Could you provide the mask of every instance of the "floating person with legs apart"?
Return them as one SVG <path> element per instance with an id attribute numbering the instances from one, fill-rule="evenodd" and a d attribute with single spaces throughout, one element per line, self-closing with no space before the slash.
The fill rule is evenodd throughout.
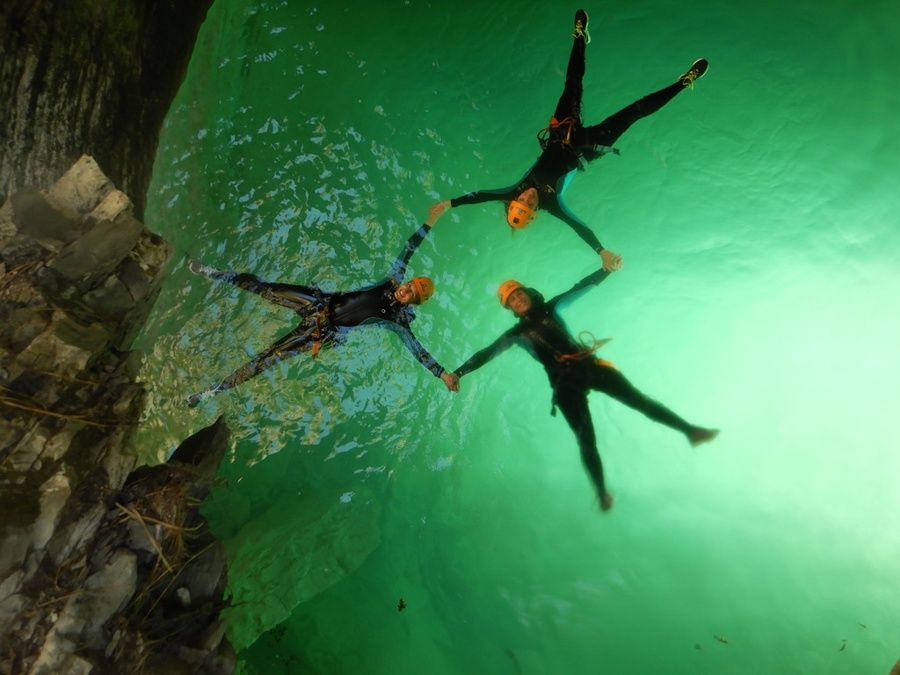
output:
<path id="1" fill-rule="evenodd" d="M 601 269 L 584 278 L 567 291 L 545 302 L 540 293 L 514 280 L 505 281 L 498 290 L 500 302 L 517 316 L 518 322 L 487 347 L 477 352 L 455 371 L 454 375 L 461 377 L 481 367 L 514 343 L 523 346 L 542 364 L 548 376 L 553 393 L 552 415 L 559 408 L 577 438 L 583 463 L 596 489 L 601 508 L 606 511 L 613 505 L 613 498 L 606 488 L 587 397 L 589 390 L 598 390 L 639 411 L 652 420 L 682 432 L 693 446 L 713 439 L 719 431 L 690 424 L 664 406 L 641 393 L 609 362 L 595 357 L 594 352 L 608 340 L 593 340 L 588 346 L 573 338 L 557 313 L 565 301 L 569 302 L 582 292 L 604 280 L 611 273 Z"/>
<path id="2" fill-rule="evenodd" d="M 590 39 L 588 31 L 588 16 L 584 10 L 577 10 L 575 17 L 574 41 L 568 65 L 564 90 L 547 128 L 537 135 L 543 151 L 537 161 L 520 181 L 507 188 L 477 191 L 449 200 L 438 202 L 431 207 L 431 217 L 437 220 L 448 208 L 491 201 L 504 201 L 507 205 L 507 223 L 514 228 L 523 228 L 531 222 L 539 209 L 544 209 L 567 224 L 601 257 L 603 268 L 612 271 L 620 268 L 622 261 L 619 255 L 603 247 L 594 232 L 565 206 L 562 195 L 576 169 L 583 169 L 585 164 L 610 152 L 619 153 L 611 146 L 634 122 L 655 112 L 706 73 L 709 63 L 704 59 L 698 59 L 672 84 L 633 103 L 594 126 L 584 127 L 581 118 L 582 87 L 585 65 L 585 48 Z"/>
<path id="3" fill-rule="evenodd" d="M 444 370 L 420 343 L 411 331 L 410 324 L 415 317 L 412 306 L 426 302 L 434 292 L 434 283 L 427 277 L 414 277 L 409 281 L 402 283 L 408 262 L 429 231 L 432 220 L 422 225 L 409 239 L 402 254 L 393 263 L 388 278 L 374 285 L 353 291 L 328 293 L 316 288 L 292 284 L 264 282 L 253 275 L 220 271 L 194 261 L 190 261 L 191 272 L 229 283 L 258 294 L 270 302 L 294 311 L 302 317 L 299 325 L 249 362 L 239 368 L 219 383 L 189 397 L 188 404 L 193 407 L 211 394 L 233 388 L 281 360 L 305 351 L 315 356 L 320 348 L 335 345 L 351 328 L 374 323 L 394 330 L 421 364 L 436 376 L 440 377 L 450 391 L 458 390 L 457 378 Z"/>

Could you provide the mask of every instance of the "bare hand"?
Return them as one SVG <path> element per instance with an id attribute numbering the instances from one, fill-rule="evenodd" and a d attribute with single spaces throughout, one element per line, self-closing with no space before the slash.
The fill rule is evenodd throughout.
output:
<path id="1" fill-rule="evenodd" d="M 451 207 L 449 200 L 444 200 L 434 204 L 430 207 L 428 220 L 426 220 L 426 224 L 430 226 L 434 225 L 439 218 Z"/>
<path id="2" fill-rule="evenodd" d="M 614 502 L 613 496 L 608 492 L 604 492 L 603 494 L 599 496 L 599 503 L 601 510 L 605 512 L 610 510 L 613 506 Z"/>
<path id="3" fill-rule="evenodd" d="M 459 377 L 454 373 L 445 371 L 440 377 L 449 391 L 454 392 L 459 392 Z"/>
<path id="4" fill-rule="evenodd" d="M 622 260 L 621 256 L 607 249 L 603 249 L 600 254 L 603 269 L 612 272 L 621 269 L 622 265 Z"/>

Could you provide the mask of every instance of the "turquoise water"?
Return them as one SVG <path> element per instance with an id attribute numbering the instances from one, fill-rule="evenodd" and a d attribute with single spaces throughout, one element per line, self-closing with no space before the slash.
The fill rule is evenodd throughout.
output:
<path id="1" fill-rule="evenodd" d="M 900 556 L 897 415 L 900 271 L 900 92 L 900 28 L 893 3 L 694 3 L 652 1 L 591 8 L 593 41 L 588 50 L 583 117 L 591 124 L 673 79 L 701 54 L 711 61 L 710 74 L 620 139 L 621 156 L 605 158 L 574 178 L 567 201 L 624 260 L 626 267 L 564 311 L 569 327 L 615 339 L 601 352 L 641 388 L 691 420 L 723 429 L 717 442 L 692 451 L 680 436 L 595 393 L 590 403 L 615 509 L 598 512 L 572 436 L 561 417 L 550 417 L 547 378 L 525 351 L 512 351 L 464 379 L 456 396 L 413 361 L 394 334 L 373 328 L 360 330 L 340 349 L 294 359 L 190 412 L 183 397 L 219 379 L 294 326 L 293 315 L 242 291 L 189 274 L 178 259 L 141 340 L 150 400 L 139 443 L 145 456 L 162 459 L 183 437 L 223 414 L 234 432 L 234 448 L 206 511 L 230 555 L 231 633 L 246 673 L 887 673 L 900 654 Z M 536 3 L 345 3 L 336 5 L 218 0 L 213 6 L 162 137 L 147 209 L 147 225 L 210 265 L 333 289 L 357 287 L 379 279 L 435 200 L 516 181 L 538 155 L 534 135 L 546 122 L 562 86 L 574 8 Z M 512 323 L 494 299 L 497 283 L 512 276 L 554 295 L 594 269 L 597 258 L 566 227 L 546 214 L 512 237 L 496 204 L 459 208 L 445 215 L 412 261 L 410 272 L 434 277 L 439 294 L 419 312 L 415 332 L 442 364 L 453 369 Z"/>

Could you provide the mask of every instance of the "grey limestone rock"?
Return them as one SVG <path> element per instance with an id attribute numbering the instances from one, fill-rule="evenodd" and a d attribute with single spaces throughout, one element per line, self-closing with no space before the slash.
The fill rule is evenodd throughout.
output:
<path id="1" fill-rule="evenodd" d="M 134 594 L 137 581 L 137 569 L 136 556 L 132 551 L 123 548 L 116 551 L 107 565 L 89 578 L 85 584 L 85 593 L 74 600 L 77 605 L 76 625 L 83 626 L 82 633 L 91 647 L 100 648 L 104 645 L 101 630 L 104 623 L 115 613 L 121 610 Z M 60 623 L 64 622 L 61 616 Z"/>
<path id="2" fill-rule="evenodd" d="M 2 246 L 6 240 L 14 236 L 18 230 L 13 220 L 13 208 L 11 200 L 7 200 L 0 205 L 0 246 Z M 5 273 L 4 269 L 1 273 Z"/>
<path id="3" fill-rule="evenodd" d="M 89 214 L 89 218 L 95 221 L 114 221 L 122 214 L 133 217 L 133 204 L 126 194 L 116 189 L 112 189 Z"/>
<path id="4" fill-rule="evenodd" d="M 130 257 L 128 257 L 120 264 L 115 273 L 117 277 L 127 290 L 131 297 L 134 303 L 139 303 L 144 300 L 152 288 L 152 279 L 141 266 L 137 261 Z"/>
<path id="5" fill-rule="evenodd" d="M 45 196 L 37 190 L 30 189 L 18 192 L 11 197 L 9 201 L 13 211 L 13 220 L 19 234 L 33 238 L 57 252 L 65 244 L 77 239 L 80 233 L 78 227 L 79 220 L 65 214 L 58 208 L 49 202 Z"/>
<path id="6" fill-rule="evenodd" d="M 40 513 L 33 526 L 32 547 L 41 550 L 46 545 L 53 533 L 60 513 L 71 493 L 70 481 L 64 473 L 56 473 L 41 485 L 40 508 Z"/>
<path id="7" fill-rule="evenodd" d="M 18 568 L 23 567 L 24 560 L 32 542 L 33 524 L 40 514 L 40 504 L 37 490 L 18 484 L 7 482 L 2 488 L 0 495 L 0 552 L 0 577 L 12 573 Z"/>
<path id="8" fill-rule="evenodd" d="M 134 307 L 134 299 L 126 286 L 115 276 L 108 276 L 102 285 L 83 295 L 84 303 L 93 310 L 101 318 L 110 322 L 122 322 Z"/>
<path id="9" fill-rule="evenodd" d="M 51 188 L 48 193 L 48 200 L 62 210 L 69 213 L 73 219 L 90 212 L 101 203 L 106 196 L 115 189 L 112 183 L 91 156 L 82 155 Z"/>
<path id="10" fill-rule="evenodd" d="M 49 366 L 58 369 L 64 370 L 70 373 L 76 373 L 82 371 L 92 356 L 90 351 L 69 343 L 59 337 L 54 329 L 56 324 L 65 321 L 65 314 L 57 311 L 53 313 L 54 328 L 46 331 L 37 336 L 18 356 L 16 360 L 21 367 L 43 370 Z"/>
<path id="11" fill-rule="evenodd" d="M 57 529 L 47 545 L 47 550 L 53 563 L 57 565 L 62 565 L 74 554 L 77 548 L 83 547 L 92 540 L 106 512 L 106 506 L 102 503 L 98 503 L 72 521 Z"/>
<path id="12" fill-rule="evenodd" d="M 221 632 L 211 641 L 197 637 L 217 618 L 224 576 L 217 563 L 188 570 L 187 560 L 204 546 L 217 546 L 206 529 L 198 542 L 172 536 L 167 528 L 154 525 L 160 546 L 185 579 L 175 585 L 210 595 L 207 607 L 199 607 L 191 590 L 191 614 L 144 622 L 138 583 L 161 596 L 169 579 L 154 577 L 159 551 L 132 551 L 123 545 L 121 499 L 152 518 L 152 494 L 137 494 L 131 503 L 121 491 L 136 462 L 129 443 L 144 400 L 128 341 L 148 315 L 172 247 L 140 224 L 161 122 L 183 76 L 196 33 L 211 0 L 183 2 L 87 2 L 14 0 L 0 5 L 0 173 L 0 382 L 4 386 L 0 427 L 0 674 L 135 672 L 159 645 L 173 643 L 167 672 L 232 672 L 235 658 Z M 193 500 L 205 494 L 211 474 L 198 487 L 191 483 L 196 467 L 184 465 L 168 473 L 163 492 L 191 495 L 181 513 L 190 528 L 200 521 Z M 159 504 L 168 517 L 171 503 L 164 499 Z M 170 637 L 173 624 L 181 637 Z"/>
<path id="13" fill-rule="evenodd" d="M 4 594 L 0 591 L 0 635 L 5 634 L 11 624 L 19 614 L 25 605 L 26 597 L 20 593 L 16 593 Z M 18 576 L 24 575 L 24 572 L 18 572 Z"/>
<path id="14" fill-rule="evenodd" d="M 137 580 L 137 567 L 134 553 L 126 549 L 118 549 L 105 566 L 87 579 L 81 592 L 70 598 L 46 638 L 30 672 L 35 674 L 64 672 L 67 662 L 79 648 L 101 649 L 103 645 L 102 627 L 110 617 L 123 608 L 134 593 Z"/>
<path id="15" fill-rule="evenodd" d="M 54 270 L 71 281 L 96 280 L 103 278 L 111 273 L 135 246 L 143 228 L 142 224 L 126 213 L 122 213 L 113 220 L 97 220 L 84 236 L 67 245 L 49 265 Z"/>
<path id="16" fill-rule="evenodd" d="M 44 451 L 48 441 L 49 430 L 36 426 L 21 436 L 8 452 L 5 462 L 8 468 L 17 473 L 23 473 L 29 471 Z"/>
<path id="17" fill-rule="evenodd" d="M 104 324 L 96 320 L 89 323 L 79 321 L 70 315 L 65 314 L 58 317 L 54 325 L 55 336 L 67 344 L 77 348 L 95 353 L 102 351 L 108 346 L 112 338 L 110 331 Z"/>

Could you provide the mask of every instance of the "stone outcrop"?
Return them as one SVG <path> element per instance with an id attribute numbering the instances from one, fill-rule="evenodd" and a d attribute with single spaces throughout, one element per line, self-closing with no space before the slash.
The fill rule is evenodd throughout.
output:
<path id="1" fill-rule="evenodd" d="M 82 154 L 93 155 L 117 185 L 135 201 L 135 214 L 141 218 L 162 122 L 182 81 L 198 31 L 212 0 L 129 0 L 78 2 L 67 0 L 3 0 L 0 9 L 0 202 L 25 186 L 50 184 Z"/>
<path id="2" fill-rule="evenodd" d="M 91 157 L 83 157 L 48 190 L 22 189 L 0 206 L 0 341 L 0 673 L 172 672 L 227 672 L 233 662 L 218 615 L 224 581 L 224 557 L 197 511 L 225 448 L 227 429 L 220 423 L 188 440 L 166 465 L 138 468 L 129 444 L 143 407 L 144 388 L 135 380 L 139 358 L 127 350 L 136 329 L 143 325 L 158 289 L 171 248 L 134 218 L 132 201 L 114 186 Z"/>

